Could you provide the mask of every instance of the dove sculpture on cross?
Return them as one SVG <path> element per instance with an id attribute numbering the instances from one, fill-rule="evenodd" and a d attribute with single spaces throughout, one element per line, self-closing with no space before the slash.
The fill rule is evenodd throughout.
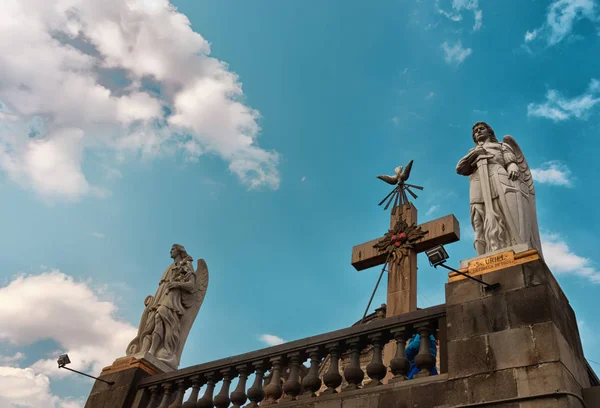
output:
<path id="1" fill-rule="evenodd" d="M 389 184 L 397 186 L 379 203 L 380 207 L 387 199 L 387 203 L 383 210 L 387 210 L 392 202 L 394 202 L 392 209 L 410 203 L 406 194 L 407 190 L 412 197 L 416 199 L 417 195 L 410 189 L 413 188 L 423 191 L 423 187 L 406 183 L 410 175 L 413 163 L 412 159 L 405 168 L 399 166 L 395 168 L 395 174 L 391 176 L 389 175 L 379 175 L 377 178 Z"/>

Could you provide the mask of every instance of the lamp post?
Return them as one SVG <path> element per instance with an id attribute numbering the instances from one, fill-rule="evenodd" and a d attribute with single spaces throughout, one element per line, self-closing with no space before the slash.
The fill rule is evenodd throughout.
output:
<path id="1" fill-rule="evenodd" d="M 451 267 L 446 265 L 445 263 L 449 256 L 442 244 L 429 250 L 425 251 L 431 265 L 435 268 L 437 268 L 437 266 L 441 266 L 449 270 L 459 274 L 477 282 L 485 286 L 484 289 L 486 291 L 490 291 L 498 288 L 501 285 L 498 283 L 490 284 L 481 280 L 464 273 Z"/>
<path id="2" fill-rule="evenodd" d="M 57 361 L 59 369 L 63 368 L 68 370 L 88 377 L 109 384 L 107 385 L 112 385 L 115 383 L 112 381 L 107 381 L 78 371 L 70 368 L 66 367 L 66 365 L 71 363 L 68 354 L 64 354 L 60 356 L 59 357 Z"/>

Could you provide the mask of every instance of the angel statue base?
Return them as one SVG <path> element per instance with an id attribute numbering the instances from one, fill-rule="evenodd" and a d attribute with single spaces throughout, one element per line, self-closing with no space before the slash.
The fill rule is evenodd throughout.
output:
<path id="1" fill-rule="evenodd" d="M 472 148 L 458 163 L 456 169 L 457 173 L 469 177 L 470 183 L 470 215 L 475 237 L 474 246 L 478 255 L 485 254 L 520 244 L 526 244 L 537 250 L 542 257 L 542 250 L 536 212 L 535 192 L 531 171 L 517 142 L 510 136 L 506 136 L 499 143 L 492 128 L 486 122 L 477 122 L 472 129 L 472 137 L 476 147 Z"/>
<path id="2" fill-rule="evenodd" d="M 137 335 L 130 343 L 126 350 L 127 356 L 145 356 L 150 355 L 174 370 L 178 369 L 183 348 L 190 330 L 206 294 L 208 283 L 208 267 L 203 259 L 198 260 L 197 272 L 193 270 L 192 259 L 182 245 L 174 244 L 171 250 L 171 256 L 174 261 L 164 272 L 155 295 L 147 297 L 144 302 L 146 307 L 142 315 Z"/>

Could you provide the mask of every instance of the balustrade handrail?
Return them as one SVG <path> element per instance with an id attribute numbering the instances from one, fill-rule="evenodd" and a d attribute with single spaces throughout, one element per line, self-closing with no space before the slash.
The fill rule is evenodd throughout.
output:
<path id="1" fill-rule="evenodd" d="M 438 320 L 446 315 L 446 305 L 442 304 L 400 315 L 372 321 L 368 324 L 359 325 L 297 340 L 271 347 L 261 349 L 251 352 L 192 366 L 175 371 L 156 375 L 143 379 L 137 388 L 146 388 L 168 382 L 172 383 L 198 375 L 217 372 L 236 366 L 247 365 L 260 361 L 266 361 L 272 357 L 286 355 L 296 352 L 303 352 L 310 348 L 324 347 L 330 344 L 351 338 L 358 337 L 363 338 L 391 328 L 414 325 L 419 323 Z"/>

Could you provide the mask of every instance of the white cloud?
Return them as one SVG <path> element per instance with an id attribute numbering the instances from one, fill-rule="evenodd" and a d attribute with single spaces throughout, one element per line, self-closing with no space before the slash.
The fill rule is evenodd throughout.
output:
<path id="1" fill-rule="evenodd" d="M 5 365 L 11 366 L 21 360 L 25 358 L 25 355 L 21 352 L 16 352 L 13 356 L 0 355 L 0 366 L 7 366 Z"/>
<path id="2" fill-rule="evenodd" d="M 442 44 L 442 49 L 444 50 L 446 63 L 460 65 L 472 52 L 472 48 L 463 48 L 461 41 L 459 39 L 454 45 L 450 45 L 447 41 Z"/>
<path id="3" fill-rule="evenodd" d="M 530 43 L 535 40 L 543 41 L 549 46 L 556 45 L 564 39 L 570 36 L 575 24 L 580 21 L 586 19 L 596 23 L 600 20 L 597 7 L 593 0 L 554 0 L 548 7 L 546 17 L 546 21 L 538 28 L 531 31 L 527 31 L 525 35 L 525 42 Z"/>
<path id="4" fill-rule="evenodd" d="M 474 21 L 473 31 L 478 31 L 483 26 L 482 17 L 482 11 L 480 10 L 476 10 L 474 13 L 475 23 Z"/>
<path id="5" fill-rule="evenodd" d="M 536 29 L 532 31 L 527 31 L 525 35 L 525 42 L 529 42 L 533 40 L 537 37 L 538 33 L 538 30 Z"/>
<path id="6" fill-rule="evenodd" d="M 474 109 L 473 112 L 474 113 L 478 115 L 487 115 L 489 111 L 485 110 Z"/>
<path id="7" fill-rule="evenodd" d="M 304 176 L 301 178 L 301 182 L 305 182 L 306 180 L 306 176 Z"/>
<path id="8" fill-rule="evenodd" d="M 600 284 L 600 273 L 593 265 L 591 260 L 580 256 L 574 253 L 563 239 L 558 234 L 544 233 L 541 237 L 544 256 L 545 261 L 552 272 L 558 275 L 573 275 L 584 278 L 593 283 Z"/>
<path id="9" fill-rule="evenodd" d="M 4 408 L 81 408 L 84 404 L 84 400 L 68 399 L 63 399 L 53 395 L 50 390 L 50 380 L 46 375 L 37 373 L 30 368 L 0 367 L 0 406 Z"/>
<path id="10" fill-rule="evenodd" d="M 439 0 L 436 0 L 435 7 L 438 13 L 443 15 L 454 22 L 458 22 L 463 20 L 462 11 L 472 11 L 474 19 L 473 31 L 477 31 L 481 29 L 483 25 L 482 21 L 483 13 L 479 6 L 478 0 L 452 0 L 452 11 L 447 11 L 441 8 L 439 4 Z"/>
<path id="11" fill-rule="evenodd" d="M 435 95 L 436 94 L 432 91 L 430 92 L 429 92 L 425 98 L 427 100 L 428 100 L 434 97 Z"/>
<path id="12" fill-rule="evenodd" d="M 549 161 L 542 164 L 541 168 L 535 168 L 531 169 L 532 175 L 535 181 L 535 182 L 560 186 L 564 186 L 568 187 L 572 185 L 570 169 L 564 164 L 559 161 Z"/>
<path id="13" fill-rule="evenodd" d="M 425 215 L 428 216 L 432 215 L 433 213 L 439 209 L 439 205 L 431 205 L 427 211 L 426 211 Z"/>
<path id="14" fill-rule="evenodd" d="M 71 367 L 77 370 L 99 374 L 102 368 L 109 365 L 117 358 L 124 355 L 127 344 L 135 336 L 136 330 L 132 325 L 116 318 L 116 307 L 112 302 L 100 300 L 99 290 L 95 290 L 85 283 L 76 281 L 71 277 L 55 270 L 36 275 L 17 277 L 6 286 L 0 288 L 0 341 L 7 341 L 15 345 L 22 346 L 32 344 L 43 339 L 54 339 L 70 357 L 72 362 Z M 54 358 L 37 360 L 30 368 L 37 374 L 44 374 L 51 378 L 71 375 L 67 370 L 58 370 Z"/>
<path id="15" fill-rule="evenodd" d="M 549 90 L 546 95 L 546 101 L 541 104 L 531 103 L 527 105 L 528 112 L 528 116 L 535 116 L 550 119 L 556 122 L 562 121 L 573 118 L 580 119 L 587 119 L 592 110 L 600 100 L 600 81 L 592 78 L 587 90 L 580 95 L 570 98 L 564 96 L 559 92 L 555 90 Z"/>
<path id="16" fill-rule="evenodd" d="M 123 176 L 120 170 L 117 169 L 112 167 L 105 166 L 104 173 L 105 178 L 108 180 L 114 180 L 121 179 Z"/>
<path id="17" fill-rule="evenodd" d="M 106 195 L 106 190 L 90 184 L 84 172 L 82 162 L 88 150 L 110 150 L 120 157 L 128 152 L 148 157 L 175 149 L 183 150 L 191 159 L 205 153 L 217 155 L 229 163 L 229 169 L 249 188 L 267 187 L 275 189 L 279 187 L 278 153 L 262 149 L 257 145 L 259 112 L 245 105 L 241 82 L 225 63 L 209 56 L 211 46 L 202 36 L 191 29 L 189 20 L 166 0 L 108 0 L 100 2 L 92 0 L 9 0 L 4 2 L 0 26 L 0 69 L 0 168 L 12 179 L 46 197 L 62 197 L 73 199 L 89 194 Z M 116 85 L 115 76 L 123 77 L 124 86 Z"/>
<path id="18" fill-rule="evenodd" d="M 286 341 L 279 337 L 274 335 L 268 334 L 263 334 L 259 336 L 259 340 L 260 340 L 265 343 L 269 346 L 274 346 L 282 344 L 286 342 Z"/>
<path id="19" fill-rule="evenodd" d="M 93 236 L 97 238 L 101 238 L 99 239 L 105 238 L 105 234 L 104 233 L 96 232 L 92 232 L 92 236 Z"/>

